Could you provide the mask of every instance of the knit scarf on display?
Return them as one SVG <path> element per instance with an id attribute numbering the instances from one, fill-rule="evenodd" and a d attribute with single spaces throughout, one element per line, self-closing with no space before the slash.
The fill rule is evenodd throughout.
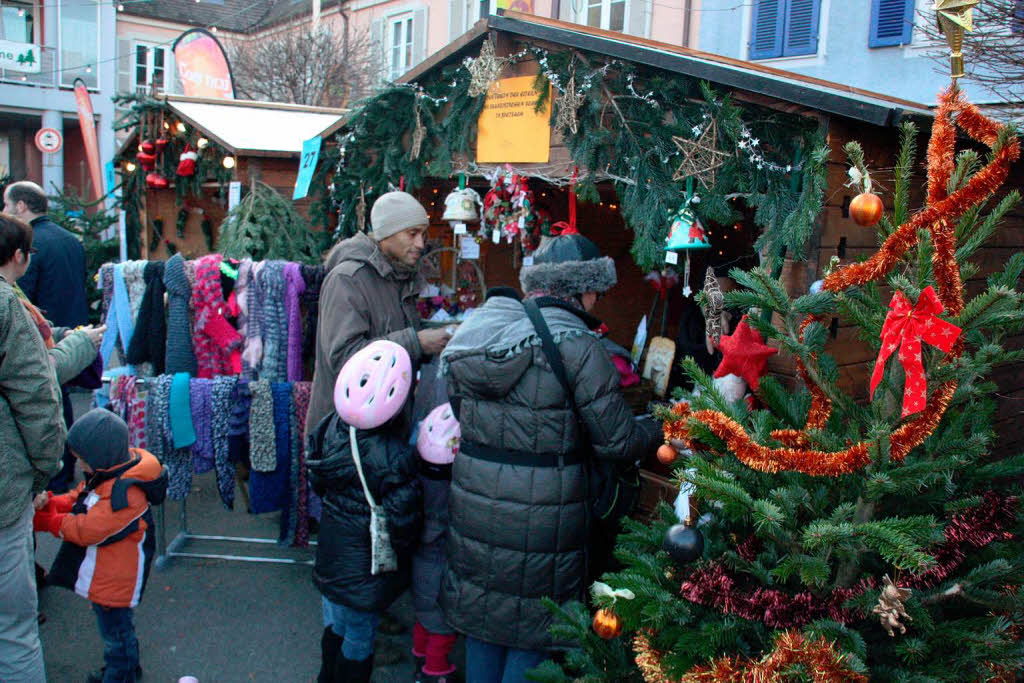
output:
<path id="1" fill-rule="evenodd" d="M 169 420 L 173 446 L 176 450 L 189 448 L 195 443 L 197 438 L 192 420 L 190 401 L 190 381 L 188 373 L 181 372 L 171 375 L 172 379 L 169 396 Z"/>
<path id="2" fill-rule="evenodd" d="M 198 475 L 214 469 L 214 455 L 212 435 L 212 380 L 207 379 L 193 378 L 190 382 L 190 403 L 196 440 L 192 447 L 194 462 L 194 470 Z"/>
<path id="3" fill-rule="evenodd" d="M 251 381 L 245 378 L 239 378 L 235 385 L 231 406 L 231 413 L 229 417 L 229 436 L 243 436 L 248 438 L 250 413 L 252 396 L 251 389 Z"/>
<path id="4" fill-rule="evenodd" d="M 263 342 L 263 356 L 259 372 L 259 378 L 273 382 L 279 382 L 287 380 L 288 342 L 288 320 L 285 299 L 284 261 L 267 261 L 258 277 L 263 296 L 262 307 L 261 329 Z"/>
<path id="5" fill-rule="evenodd" d="M 302 326 L 300 306 L 300 297 L 305 288 L 305 283 L 302 278 L 299 264 L 290 262 L 285 264 L 283 271 L 286 287 L 285 306 L 286 310 L 287 338 L 287 353 L 286 357 L 287 381 L 292 382 L 301 380 L 303 373 L 302 342 Z"/>
<path id="6" fill-rule="evenodd" d="M 277 465 L 276 447 L 274 440 L 274 405 L 271 392 L 271 383 L 265 379 L 249 383 L 252 396 L 249 419 L 250 461 L 253 470 L 259 472 L 270 472 L 276 469 Z"/>
<path id="7" fill-rule="evenodd" d="M 312 357 L 315 352 L 317 321 L 318 322 L 320 290 L 326 273 L 325 266 L 321 265 L 312 266 L 303 264 L 300 269 L 305 285 L 305 289 L 301 296 L 302 306 L 304 310 L 303 351 L 303 357 Z"/>
<path id="8" fill-rule="evenodd" d="M 235 288 L 236 299 L 240 313 L 237 322 L 237 326 L 239 333 L 243 339 L 243 376 L 252 377 L 253 368 L 249 367 L 245 359 L 245 348 L 248 338 L 248 329 L 250 317 L 249 304 L 251 295 L 250 288 L 252 283 L 251 274 L 253 263 L 251 259 L 244 259 L 239 262 Z"/>
<path id="9" fill-rule="evenodd" d="M 294 411 L 292 403 L 292 384 L 284 382 L 272 384 L 273 416 L 278 468 L 284 467 L 287 473 L 279 471 L 281 484 L 285 487 L 280 496 L 282 508 L 280 523 L 279 544 L 290 545 L 294 542 L 296 520 L 295 515 L 296 510 L 292 503 L 291 494 L 296 488 L 297 465 L 293 460 L 295 453 L 291 438 L 292 421 L 291 417 Z"/>
<path id="10" fill-rule="evenodd" d="M 107 327 L 101 343 L 100 352 L 105 368 L 109 366 L 110 358 L 119 340 L 123 349 L 128 349 L 133 334 L 134 326 L 134 318 L 131 313 L 131 308 L 124 276 L 124 264 L 115 264 L 113 268 L 113 294 L 106 320 Z M 130 370 L 128 374 L 136 374 Z"/>
<path id="11" fill-rule="evenodd" d="M 126 354 L 126 359 L 130 364 L 152 363 L 154 373 L 162 375 L 165 365 L 165 345 L 167 333 L 164 308 L 164 298 L 165 288 L 163 282 L 165 263 L 160 261 L 149 261 L 144 269 L 145 289 L 131 342 Z"/>
<path id="12" fill-rule="evenodd" d="M 229 458 L 229 418 L 236 380 L 234 376 L 218 376 L 213 381 L 211 404 L 213 449 L 218 491 L 222 501 L 227 509 L 233 509 L 234 497 L 234 467 Z"/>
<path id="13" fill-rule="evenodd" d="M 294 404 L 292 437 L 293 447 L 297 452 L 298 469 L 297 478 L 297 484 L 293 493 L 297 519 L 293 545 L 297 547 L 309 547 L 309 492 L 308 473 L 305 460 L 305 451 L 303 439 L 306 417 L 310 400 L 311 382 L 294 382 L 293 387 L 293 394 L 292 399 Z"/>
<path id="14" fill-rule="evenodd" d="M 247 370 L 247 374 L 258 375 L 263 357 L 262 324 L 263 293 L 260 275 L 266 262 L 254 262 L 250 270 L 247 289 L 247 304 L 248 312 L 246 326 L 246 334 L 243 353 L 243 361 Z"/>
<path id="15" fill-rule="evenodd" d="M 113 294 L 113 272 L 114 264 L 108 263 L 101 266 L 99 271 L 98 280 L 98 287 L 102 292 L 101 319 L 105 320 L 108 309 L 109 310 Z"/>
<path id="16" fill-rule="evenodd" d="M 168 478 L 167 497 L 171 500 L 185 500 L 190 490 L 193 470 L 191 450 L 186 448 L 179 449 L 174 447 L 170 424 L 170 391 L 174 377 L 170 375 L 161 375 L 150 380 L 147 398 L 147 440 L 150 452 L 166 467 Z"/>
<path id="17" fill-rule="evenodd" d="M 165 356 L 165 371 L 169 373 L 186 372 L 193 376 L 197 374 L 197 366 L 193 346 L 190 313 L 189 309 L 192 292 L 192 287 L 186 272 L 186 263 L 183 256 L 179 253 L 170 258 L 165 264 L 163 281 L 167 294 L 167 321 L 166 328 L 167 334 Z"/>

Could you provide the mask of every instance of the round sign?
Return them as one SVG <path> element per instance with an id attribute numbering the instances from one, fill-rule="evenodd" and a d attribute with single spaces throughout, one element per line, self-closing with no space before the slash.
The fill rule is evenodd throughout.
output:
<path id="1" fill-rule="evenodd" d="M 35 134 L 35 145 L 41 152 L 48 153 L 55 153 L 61 150 L 62 144 L 62 136 L 56 129 L 50 128 L 42 128 Z"/>

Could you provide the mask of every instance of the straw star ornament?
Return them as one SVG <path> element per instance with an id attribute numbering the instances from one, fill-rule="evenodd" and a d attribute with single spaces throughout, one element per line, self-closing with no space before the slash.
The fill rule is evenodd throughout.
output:
<path id="1" fill-rule="evenodd" d="M 675 181 L 693 177 L 697 179 L 705 188 L 709 188 L 714 184 L 717 169 L 724 164 L 729 155 L 717 149 L 717 123 L 713 117 L 710 122 L 696 140 L 690 140 L 677 136 L 673 136 L 673 141 L 683 155 L 683 158 L 673 177 Z"/>
<path id="2" fill-rule="evenodd" d="M 576 134 L 578 130 L 578 121 L 577 112 L 585 100 L 585 94 L 576 90 L 575 78 L 574 73 L 569 79 L 564 90 L 559 97 L 559 104 L 556 119 L 556 128 L 563 130 L 568 129 L 572 134 Z"/>
<path id="3" fill-rule="evenodd" d="M 496 57 L 492 40 L 486 40 L 481 47 L 479 56 L 475 59 L 469 61 L 468 68 L 470 75 L 470 83 L 468 89 L 469 97 L 477 97 L 487 93 L 491 85 L 500 75 L 505 65 L 506 59 Z"/>

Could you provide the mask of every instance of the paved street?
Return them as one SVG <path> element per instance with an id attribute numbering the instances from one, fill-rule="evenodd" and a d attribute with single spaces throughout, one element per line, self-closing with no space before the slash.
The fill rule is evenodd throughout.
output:
<path id="1" fill-rule="evenodd" d="M 136 621 L 146 682 L 155 683 L 175 682 L 182 675 L 194 675 L 203 683 L 245 681 L 314 681 L 319 665 L 320 597 L 311 581 L 311 568 L 305 565 L 257 563 L 175 557 L 164 570 L 153 569 Z M 41 592 L 41 608 L 48 620 L 40 627 L 49 681 L 82 683 L 88 673 L 102 665 L 102 647 L 89 602 L 65 589 L 50 587 Z M 255 516 L 241 510 L 225 511 L 217 496 L 213 472 L 194 478 L 192 494 L 188 500 L 189 524 L 193 533 L 268 538 L 277 537 L 277 513 Z M 310 559 L 312 551 L 224 542 L 192 541 L 187 551 Z M 406 659 L 398 665 L 377 670 L 374 683 L 412 681 L 411 634 L 399 636 L 378 638 L 400 645 Z M 39 561 L 48 569 L 59 542 L 50 534 L 37 534 Z M 396 605 L 395 614 L 411 628 L 413 614 L 408 594 Z M 165 503 L 170 539 L 179 527 L 177 501 Z M 76 406 L 76 414 L 83 414 L 84 406 Z"/>

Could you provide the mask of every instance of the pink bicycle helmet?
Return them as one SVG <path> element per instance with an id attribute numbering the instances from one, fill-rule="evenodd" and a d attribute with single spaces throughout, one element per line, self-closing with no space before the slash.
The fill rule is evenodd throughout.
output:
<path id="1" fill-rule="evenodd" d="M 427 462 L 439 465 L 444 465 L 452 463 L 458 450 L 461 434 L 459 422 L 454 416 L 450 403 L 446 403 L 437 407 L 426 416 L 420 426 L 417 441 L 417 449 L 421 457 Z"/>
<path id="2" fill-rule="evenodd" d="M 336 381 L 334 391 L 334 404 L 338 415 L 346 423 L 359 429 L 373 429 L 386 423 L 401 411 L 409 394 L 412 378 L 410 357 L 405 349 L 396 343 L 385 340 L 376 340 L 357 352 L 345 363 Z"/>

